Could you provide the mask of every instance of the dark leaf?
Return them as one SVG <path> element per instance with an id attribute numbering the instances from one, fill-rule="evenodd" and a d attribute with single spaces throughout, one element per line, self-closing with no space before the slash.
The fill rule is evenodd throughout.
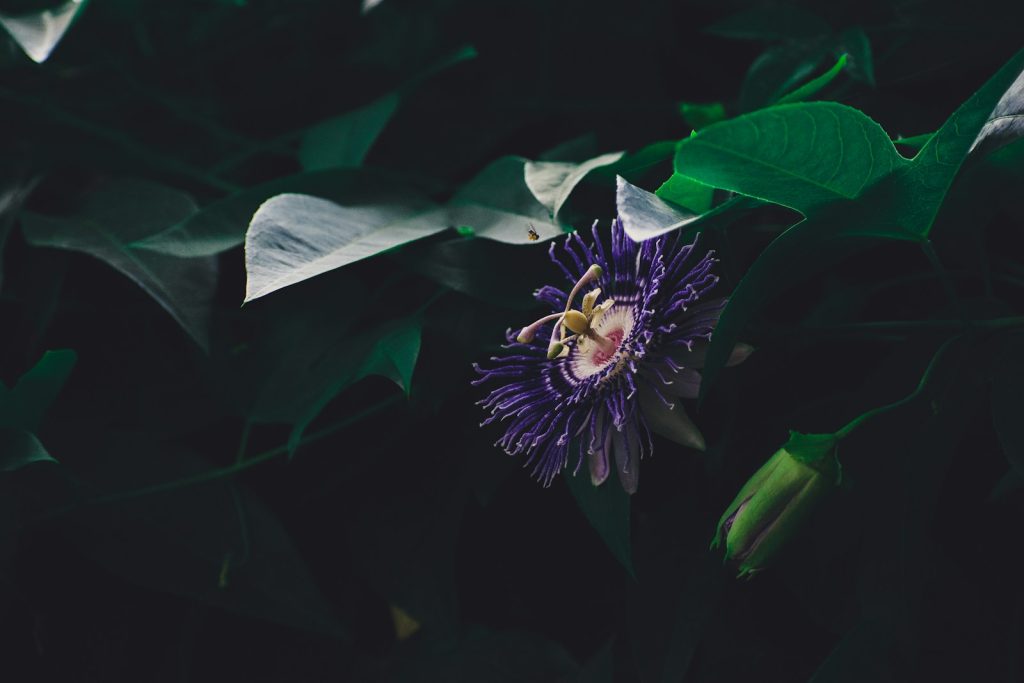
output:
<path id="1" fill-rule="evenodd" d="M 299 158 L 304 170 L 313 171 L 335 168 L 360 167 L 368 152 L 395 112 L 400 100 L 398 93 L 391 93 L 365 106 L 337 117 L 329 119 L 313 126 L 303 135 L 299 151 Z"/>
<path id="2" fill-rule="evenodd" d="M 562 477 L 588 521 L 601 537 L 612 553 L 630 575 L 634 574 L 630 545 L 630 508 L 631 498 L 616 481 L 609 481 L 600 486 L 593 486 L 584 468 L 581 472 L 574 475 L 568 472 Z"/>
<path id="3" fill-rule="evenodd" d="M 863 29 L 859 27 L 852 27 L 842 32 L 838 49 L 848 55 L 846 68 L 851 77 L 874 87 L 875 83 L 874 63 L 870 41 Z"/>
<path id="4" fill-rule="evenodd" d="M 813 40 L 779 44 L 768 49 L 755 60 L 748 71 L 740 90 L 738 108 L 740 112 L 750 112 L 776 103 L 783 94 L 791 90 L 810 77 L 829 53 L 828 45 L 824 37 Z"/>
<path id="5" fill-rule="evenodd" d="M 830 33 L 830 27 L 820 17 L 801 9 L 786 5 L 752 9 L 744 11 L 717 22 L 705 29 L 708 33 L 735 39 L 771 41 L 784 40 L 806 40 Z"/>
<path id="6" fill-rule="evenodd" d="M 788 144 L 767 151 L 759 141 L 766 130 L 755 126 L 737 132 L 735 139 L 723 133 L 736 120 L 719 124 L 680 144 L 676 170 L 719 187 L 724 186 L 797 209 L 809 217 L 774 240 L 741 280 L 718 324 L 703 370 L 702 395 L 712 386 L 747 321 L 764 302 L 793 285 L 879 240 L 926 240 L 953 181 L 973 143 L 1007 89 L 1019 78 L 1024 61 L 1022 50 L 947 120 L 910 163 L 898 155 L 879 127 L 854 109 L 842 108 L 848 123 L 831 127 L 832 140 L 821 140 L 822 128 L 813 128 L 820 152 L 797 162 Z M 839 112 L 831 102 L 783 106 L 749 115 L 753 118 L 769 117 L 778 110 L 794 112 L 810 108 L 820 115 Z M 723 132 L 708 149 L 691 146 L 716 128 Z M 784 119 L 774 121 L 780 132 L 788 131 Z"/>
<path id="7" fill-rule="evenodd" d="M 682 102 L 679 106 L 680 113 L 688 125 L 695 130 L 699 130 L 713 124 L 725 119 L 726 115 L 725 107 L 722 103 L 718 102 L 709 103 L 705 104 Z"/>
<path id="8" fill-rule="evenodd" d="M 34 246 L 58 248 L 86 253 L 105 262 L 133 280 L 160 304 L 204 350 L 208 347 L 208 336 L 210 308 L 218 273 L 216 260 L 211 258 L 180 258 L 134 249 L 132 244 L 184 220 L 196 212 L 195 204 L 188 195 L 153 183 L 131 180 L 109 182 L 87 197 L 81 209 L 72 216 L 48 216 L 26 213 L 22 217 L 22 229 L 27 241 Z"/>
<path id="9" fill-rule="evenodd" d="M 991 394 L 992 418 L 994 426 L 1005 455 L 1019 476 L 1024 476 L 1024 424 L 1021 420 L 1024 410 L 1024 333 L 1012 333 L 1005 336 L 1002 349 L 995 361 L 991 375 Z"/>
<path id="10" fill-rule="evenodd" d="M 45 449 L 35 436 L 29 432 L 22 430 L 0 427 L 0 472 L 13 472 L 33 463 L 42 462 L 57 462 Z"/>
<path id="11" fill-rule="evenodd" d="M 79 532 L 75 539 L 84 553 L 115 574 L 152 589 L 184 596 L 213 606 L 302 629 L 342 637 L 346 634 L 318 589 L 303 560 L 276 515 L 246 488 L 230 481 L 217 481 L 151 496 L 102 501 L 107 494 L 117 495 L 151 485 L 201 473 L 213 467 L 190 453 L 128 437 L 120 437 L 100 450 L 79 475 L 98 501 L 74 515 L 73 521 Z"/>
<path id="12" fill-rule="evenodd" d="M 73 350 L 56 350 L 46 352 L 34 367 L 22 375 L 14 387 L 9 390 L 0 382 L 0 426 L 22 429 L 34 432 L 39 429 L 47 412 L 59 394 L 76 363 L 77 357 Z"/>

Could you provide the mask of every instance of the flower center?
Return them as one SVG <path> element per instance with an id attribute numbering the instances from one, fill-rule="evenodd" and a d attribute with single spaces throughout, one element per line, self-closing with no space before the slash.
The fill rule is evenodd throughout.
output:
<path id="1" fill-rule="evenodd" d="M 612 360 L 617 353 L 622 341 L 624 334 L 623 329 L 613 329 L 603 335 L 613 343 L 615 349 L 607 350 L 596 345 L 592 345 L 595 349 L 590 358 L 590 360 L 594 365 L 603 366 Z"/>
<path id="2" fill-rule="evenodd" d="M 578 378 L 583 379 L 603 371 L 612 363 L 618 364 L 608 375 L 608 378 L 617 374 L 619 367 L 628 356 L 628 348 L 623 349 L 623 341 L 628 337 L 633 326 L 633 307 L 629 305 L 613 305 L 601 316 L 593 330 L 602 337 L 605 343 L 601 344 L 591 338 L 581 336 L 572 352 L 571 365 L 573 374 Z"/>

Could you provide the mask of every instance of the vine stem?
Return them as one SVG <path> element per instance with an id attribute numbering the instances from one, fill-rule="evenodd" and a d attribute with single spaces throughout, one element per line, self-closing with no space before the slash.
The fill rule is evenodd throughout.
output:
<path id="1" fill-rule="evenodd" d="M 911 393 L 903 398 L 891 403 L 877 407 L 862 414 L 837 431 L 834 435 L 840 440 L 848 436 L 864 423 L 882 414 L 909 404 L 921 395 L 929 383 L 940 360 L 953 342 L 963 335 L 957 335 L 946 340 L 936 352 L 922 375 L 917 388 Z"/>
<path id="2" fill-rule="evenodd" d="M 196 485 L 228 477 L 275 458 L 288 452 L 288 445 L 283 445 L 242 460 L 237 460 L 233 465 L 212 469 L 201 473 L 140 488 L 87 499 L 86 504 L 102 504 L 151 495 Z M 303 438 L 300 444 L 308 445 L 341 431 L 365 418 L 389 408 L 401 400 L 402 395 L 395 395 L 368 407 L 335 424 L 313 433 Z"/>

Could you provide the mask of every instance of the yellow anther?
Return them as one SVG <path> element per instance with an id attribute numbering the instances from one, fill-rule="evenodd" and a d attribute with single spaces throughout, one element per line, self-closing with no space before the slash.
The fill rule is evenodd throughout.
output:
<path id="1" fill-rule="evenodd" d="M 577 334 L 582 334 L 586 332 L 590 326 L 590 322 L 587 316 L 576 310 L 570 310 L 565 315 L 563 319 L 563 323 L 568 329 Z"/>
<path id="2" fill-rule="evenodd" d="M 597 288 L 587 293 L 583 298 L 581 307 L 583 313 L 586 317 L 590 318 L 593 312 L 595 303 L 601 292 L 601 288 Z"/>

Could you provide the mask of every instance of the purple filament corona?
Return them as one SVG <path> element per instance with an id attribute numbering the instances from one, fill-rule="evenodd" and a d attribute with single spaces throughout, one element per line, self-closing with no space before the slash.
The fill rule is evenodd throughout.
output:
<path id="1" fill-rule="evenodd" d="M 614 220 L 609 241 L 594 224 L 591 244 L 575 233 L 568 236 L 560 250 L 553 243 L 549 254 L 568 280 L 571 287 L 588 283 L 587 272 L 595 263 L 602 270 L 591 286 L 591 303 L 600 304 L 590 320 L 589 338 L 582 334 L 569 337 L 561 354 L 551 359 L 548 346 L 552 335 L 565 336 L 558 319 L 543 324 L 532 339 L 519 342 L 517 330 L 507 332 L 506 355 L 491 358 L 490 367 L 474 366 L 480 376 L 473 384 L 490 384 L 493 390 L 480 404 L 491 414 L 482 424 L 501 423 L 505 431 L 496 444 L 512 455 L 523 456 L 535 477 L 548 486 L 558 473 L 571 464 L 575 474 L 587 458 L 592 482 L 600 485 L 614 468 L 624 488 L 631 493 L 637 489 L 639 461 L 653 451 L 652 431 L 693 448 L 703 449 L 703 438 L 685 413 L 679 399 L 694 398 L 698 393 L 704 352 L 726 300 L 705 298 L 719 280 L 712 272 L 713 252 L 698 256 L 695 246 L 669 236 L 637 243 L 628 238 L 619 219 Z M 558 314 L 572 306 L 569 291 L 546 285 L 534 295 Z M 578 318 L 589 315 L 586 304 Z"/>

